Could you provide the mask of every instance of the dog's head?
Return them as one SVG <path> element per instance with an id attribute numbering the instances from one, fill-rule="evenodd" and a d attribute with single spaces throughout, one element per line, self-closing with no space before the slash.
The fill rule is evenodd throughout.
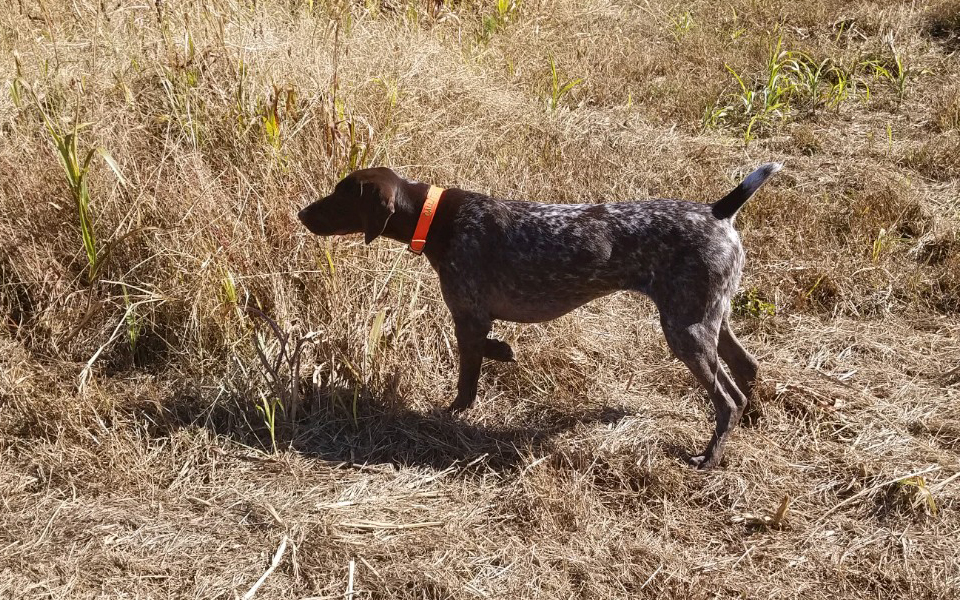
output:
<path id="1" fill-rule="evenodd" d="M 298 212 L 298 218 L 312 233 L 323 236 L 364 233 L 367 245 L 383 233 L 388 221 L 395 211 L 396 199 L 401 179 L 390 169 L 381 167 L 356 171 L 340 181 L 330 195 L 312 203 Z"/>

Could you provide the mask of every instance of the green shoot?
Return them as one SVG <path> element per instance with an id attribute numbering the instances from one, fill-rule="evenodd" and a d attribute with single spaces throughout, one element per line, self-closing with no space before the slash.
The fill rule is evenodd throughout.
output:
<path id="1" fill-rule="evenodd" d="M 550 75 L 551 95 L 547 102 L 548 106 L 551 111 L 556 111 L 559 107 L 562 100 L 573 88 L 581 84 L 583 80 L 579 78 L 562 82 L 553 57 L 551 55 L 550 60 Z"/>
<path id="2" fill-rule="evenodd" d="M 234 307 L 238 305 L 238 297 L 236 285 L 232 273 L 227 269 L 222 270 L 221 282 L 221 298 L 223 302 L 229 306 Z"/>
<path id="3" fill-rule="evenodd" d="M 670 18 L 672 26 L 672 35 L 677 42 L 681 41 L 684 36 L 690 31 L 694 23 L 691 12 L 688 10 L 677 16 L 671 16 Z"/>
<path id="4" fill-rule="evenodd" d="M 261 403 L 257 407 L 270 431 L 275 450 L 276 409 L 279 405 L 295 436 L 297 420 L 301 399 L 300 376 L 302 352 L 306 344 L 313 341 L 317 335 L 314 331 L 302 336 L 295 336 L 293 331 L 284 331 L 273 319 L 257 308 L 248 305 L 247 312 L 263 321 L 269 328 L 273 336 L 273 342 L 268 345 L 265 332 L 258 330 L 254 338 L 254 348 L 260 362 L 260 371 L 269 389 L 269 394 L 261 392 Z"/>
<path id="5" fill-rule="evenodd" d="M 809 300 L 813 294 L 819 287 L 824 280 L 826 276 L 824 275 L 820 275 L 813 285 L 805 292 L 803 296 L 804 300 Z"/>
<path id="6" fill-rule="evenodd" d="M 907 91 L 907 87 L 908 79 L 913 78 L 919 75 L 928 74 L 928 70 L 918 70 L 911 66 L 906 64 L 902 53 L 895 47 L 892 33 L 888 33 L 886 37 L 886 41 L 893 57 L 893 68 L 887 71 L 887 77 L 896 92 L 898 105 L 902 104 Z"/>
<path id="7" fill-rule="evenodd" d="M 924 477 L 920 476 L 915 476 L 901 480 L 897 482 L 898 488 L 908 496 L 912 496 L 913 505 L 924 504 L 929 514 L 936 516 L 939 511 L 932 492 L 927 485 Z"/>
<path id="8" fill-rule="evenodd" d="M 270 435 L 272 450 L 275 454 L 277 452 L 276 433 L 276 419 L 277 409 L 283 410 L 283 405 L 279 398 L 273 397 L 268 398 L 267 395 L 261 392 L 260 403 L 256 407 L 257 411 L 260 413 L 264 423 L 268 429 Z"/>
<path id="9" fill-rule="evenodd" d="M 756 289 L 752 288 L 736 295 L 732 300 L 731 305 L 735 314 L 757 318 L 768 316 L 772 316 L 776 314 L 776 307 L 774 303 L 764 300 L 760 295 Z"/>
<path id="10" fill-rule="evenodd" d="M 876 264 L 879 260 L 881 254 L 885 245 L 886 233 L 887 233 L 885 228 L 881 228 L 878 233 L 872 244 L 871 258 L 872 262 Z"/>
<path id="11" fill-rule="evenodd" d="M 91 125 L 79 122 L 79 107 L 75 113 L 72 125 L 68 129 L 64 127 L 48 114 L 36 93 L 19 78 L 14 80 L 12 97 L 16 103 L 22 103 L 24 94 L 29 95 L 34 106 L 39 112 L 62 167 L 73 200 L 77 208 L 81 233 L 81 240 L 88 261 L 87 280 L 91 282 L 95 281 L 103 266 L 103 257 L 98 246 L 91 208 L 91 196 L 89 190 L 87 177 L 93 157 L 98 154 L 114 173 L 121 184 L 126 186 L 126 181 L 121 172 L 119 166 L 107 150 L 100 147 L 91 148 L 83 152 L 79 145 L 80 132 Z"/>
<path id="12" fill-rule="evenodd" d="M 813 115 L 823 104 L 839 111 L 842 103 L 858 93 L 858 87 L 862 85 L 862 98 L 866 103 L 870 97 L 870 88 L 858 78 L 859 70 L 866 65 L 875 69 L 875 78 L 881 75 L 883 67 L 875 62 L 860 62 L 851 71 L 829 58 L 817 61 L 803 52 L 782 49 L 782 38 L 778 38 L 771 47 L 764 70 L 759 76 L 750 78 L 725 65 L 738 87 L 738 91 L 727 95 L 731 102 L 724 102 L 723 96 L 712 106 L 705 107 L 702 123 L 704 128 L 716 127 L 726 121 L 737 121 L 743 128 L 743 139 L 746 146 L 761 133 L 776 124 L 787 120 L 795 107 L 805 107 Z"/>
<path id="13" fill-rule="evenodd" d="M 489 42 L 493 35 L 511 21 L 515 13 L 519 10 L 520 4 L 520 0 L 496 0 L 494 4 L 495 12 L 491 14 L 484 15 L 481 22 L 481 30 L 478 35 L 478 42 L 485 44 Z"/>
<path id="14" fill-rule="evenodd" d="M 357 428 L 359 424 L 358 413 L 359 395 L 360 389 L 359 385 L 354 385 L 354 389 L 352 399 L 352 405 L 351 410 L 353 421 L 354 428 Z"/>

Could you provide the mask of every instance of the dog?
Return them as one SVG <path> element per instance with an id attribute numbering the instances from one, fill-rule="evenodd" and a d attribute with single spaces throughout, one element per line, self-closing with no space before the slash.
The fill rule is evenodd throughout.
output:
<path id="1" fill-rule="evenodd" d="M 707 392 L 715 408 L 716 427 L 704 452 L 689 461 L 702 470 L 719 464 L 726 439 L 743 415 L 757 378 L 758 362 L 739 342 L 730 327 L 731 299 L 738 288 L 745 256 L 734 222 L 737 211 L 783 165 L 768 162 L 747 176 L 734 190 L 712 204 L 663 199 L 628 203 L 558 204 L 506 201 L 455 188 L 445 189 L 402 178 L 386 167 L 358 170 L 340 181 L 330 195 L 306 206 L 297 216 L 312 233 L 323 236 L 363 233 L 367 245 L 381 235 L 410 245 L 414 251 L 422 252 L 438 275 L 443 298 L 452 315 L 459 352 L 458 392 L 449 409 L 455 413 L 473 406 L 483 357 L 510 362 L 515 357 L 509 344 L 487 337 L 494 320 L 530 323 L 553 320 L 594 299 L 622 290 L 641 292 L 653 300 L 659 312 L 663 333 L 672 352 L 686 365 Z M 720 366 L 720 358 L 727 364 L 730 374 Z"/>

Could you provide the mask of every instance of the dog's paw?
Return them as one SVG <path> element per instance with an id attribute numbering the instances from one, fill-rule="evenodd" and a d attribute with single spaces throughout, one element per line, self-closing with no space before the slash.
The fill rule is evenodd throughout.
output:
<path id="1" fill-rule="evenodd" d="M 753 427 L 758 425 L 764 415 L 763 410 L 759 403 L 755 399 L 751 399 L 745 408 L 741 417 L 740 424 L 745 427 Z"/>
<path id="2" fill-rule="evenodd" d="M 459 414 L 472 407 L 474 404 L 473 402 L 469 402 L 463 401 L 459 398 L 455 400 L 447 407 L 446 412 L 454 415 Z"/>
<path id="3" fill-rule="evenodd" d="M 719 461 L 712 457 L 709 459 L 704 455 L 699 455 L 688 458 L 689 464 L 699 470 L 707 470 L 713 468 Z"/>
<path id="4" fill-rule="evenodd" d="M 771 406 L 771 404 L 776 397 L 776 386 L 769 382 L 758 382 L 753 387 L 751 396 L 742 416 L 742 424 L 746 426 L 756 426 L 765 416 L 766 407 Z"/>
<path id="5" fill-rule="evenodd" d="M 510 345 L 502 341 L 490 338 L 485 339 L 484 351 L 483 355 L 487 358 L 503 362 L 515 362 L 514 354 Z"/>

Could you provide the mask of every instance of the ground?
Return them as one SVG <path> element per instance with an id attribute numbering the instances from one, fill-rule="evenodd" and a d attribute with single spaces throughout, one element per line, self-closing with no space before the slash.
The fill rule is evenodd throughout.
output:
<path id="1" fill-rule="evenodd" d="M 960 55 L 960 5 L 955 1 L 877 2 L 738 0 L 730 3 L 578 1 L 217 1 L 148 2 L 22 0 L 0 15 L 0 304 L 0 598 L 949 598 L 960 588 Z M 652 196 L 712 202 L 763 161 L 786 165 L 736 218 L 748 256 L 741 292 L 734 301 L 734 329 L 762 363 L 752 415 L 733 435 L 721 467 L 703 473 L 685 463 L 709 438 L 712 416 L 705 394 L 666 346 L 650 301 L 617 293 L 544 325 L 497 324 L 495 334 L 515 347 L 517 364 L 486 363 L 478 407 L 454 418 L 443 411 L 455 393 L 456 353 L 452 325 L 427 262 L 388 240 L 314 238 L 294 214 L 354 168 L 381 164 L 420 181 L 537 202 L 645 201 Z"/>

